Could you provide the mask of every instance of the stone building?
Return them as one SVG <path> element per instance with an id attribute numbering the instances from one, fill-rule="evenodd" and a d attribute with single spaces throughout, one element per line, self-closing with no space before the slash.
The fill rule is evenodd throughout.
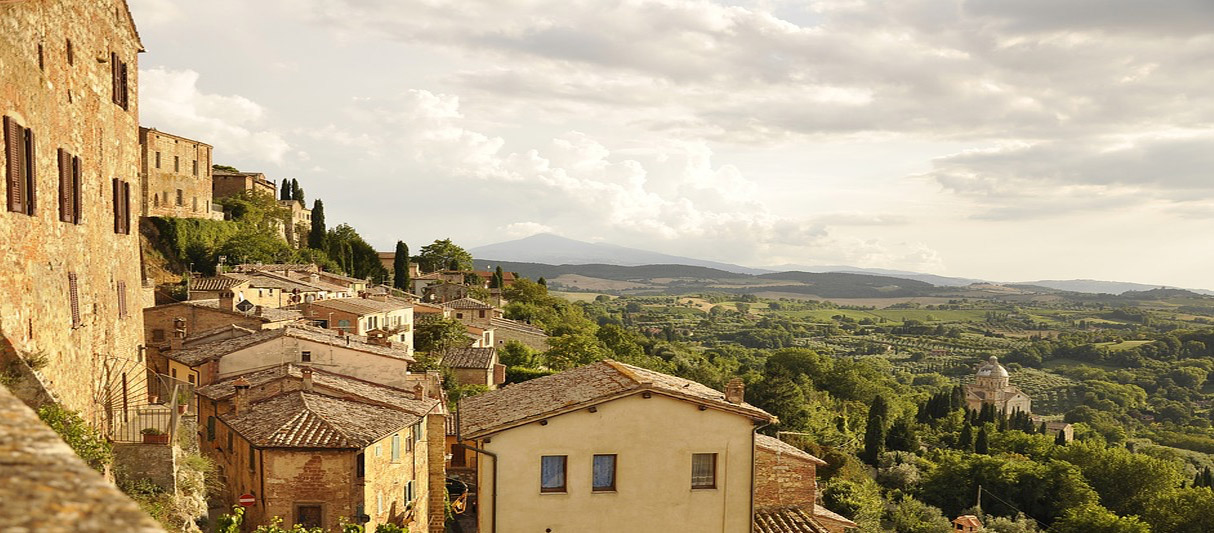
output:
<path id="1" fill-rule="evenodd" d="M 213 189 L 211 164 L 213 148 L 208 144 L 152 129 L 140 127 L 139 135 L 141 149 L 140 174 L 140 214 L 145 217 L 154 216 L 223 220 L 223 211 L 212 205 Z"/>
<path id="2" fill-rule="evenodd" d="M 285 227 L 286 237 L 288 243 L 297 248 L 305 246 L 307 241 L 308 235 L 311 229 L 312 212 L 301 202 L 294 200 L 279 200 L 279 205 L 289 210 L 291 223 Z"/>
<path id="3" fill-rule="evenodd" d="M 384 339 L 393 345 L 412 354 L 413 347 L 413 327 L 414 323 L 413 306 L 406 300 L 386 296 L 376 297 L 327 299 L 305 303 L 300 307 L 305 317 L 322 324 L 329 329 L 356 335 L 364 335 L 376 330 L 384 334 Z"/>
<path id="4" fill-rule="evenodd" d="M 489 325 L 495 330 L 495 343 L 500 350 L 507 342 L 512 340 L 517 341 L 535 350 L 542 352 L 549 350 L 548 336 L 542 329 L 519 321 L 501 318 L 492 318 Z"/>
<path id="5" fill-rule="evenodd" d="M 493 318 L 502 319 L 503 311 L 488 304 L 472 298 L 465 297 L 446 302 L 445 306 L 453 310 L 453 317 L 467 325 L 475 326 L 486 329 L 492 328 L 491 322 Z"/>
<path id="6" fill-rule="evenodd" d="M 142 342 L 142 281 L 137 230 L 139 191 L 138 53 L 144 50 L 124 0 L 70 1 L 0 2 L 0 116 L 4 117 L 0 164 L 3 174 L 4 209 L 0 209 L 0 237 L 6 249 L 0 264 L 0 326 L 17 354 L 44 354 L 46 363 L 39 373 L 41 383 L 67 407 L 81 412 L 90 423 L 105 428 L 121 418 L 117 408 L 147 401 L 136 391 L 123 396 L 122 382 L 144 382 L 145 367 L 139 346 Z"/>
<path id="7" fill-rule="evenodd" d="M 986 363 L 979 366 L 975 375 L 975 384 L 965 385 L 965 396 L 968 409 L 976 411 L 981 409 L 984 404 L 994 405 L 996 409 L 1009 415 L 1017 411 L 1031 415 L 1031 399 L 1015 386 L 1010 385 L 1010 376 L 1006 369 L 998 363 L 997 357 L 991 356 Z"/>
<path id="8" fill-rule="evenodd" d="M 386 522 L 403 526 L 409 531 L 443 532 L 443 464 L 445 412 L 441 396 L 428 396 L 420 385 L 412 390 L 393 388 L 304 365 L 286 364 L 235 376 L 199 389 L 199 442 L 204 453 L 216 463 L 225 501 L 232 505 L 241 494 L 253 494 L 257 503 L 247 509 L 246 524 L 262 525 L 275 516 L 283 518 L 285 527 L 299 525 L 336 530 L 340 519 L 365 519 L 368 530 Z"/>
<path id="9" fill-rule="evenodd" d="M 505 382 L 505 365 L 500 364 L 496 347 L 468 347 L 466 348 L 452 348 L 443 353 L 440 364 L 445 368 L 451 369 L 457 382 L 461 385 L 481 385 L 491 389 L 495 389 Z"/>
<path id="10" fill-rule="evenodd" d="M 253 191 L 274 196 L 277 188 L 273 182 L 267 179 L 263 173 L 253 172 L 235 172 L 216 170 L 212 172 L 213 192 L 213 198 L 216 200 L 239 194 L 245 191 Z"/>
<path id="11" fill-rule="evenodd" d="M 854 522 L 828 510 L 817 502 L 816 467 L 828 465 L 824 461 L 792 445 L 765 435 L 755 435 L 755 485 L 756 531 L 776 533 L 807 531 L 837 533 L 858 527 Z M 802 529 L 788 529 L 788 525 L 804 526 Z"/>

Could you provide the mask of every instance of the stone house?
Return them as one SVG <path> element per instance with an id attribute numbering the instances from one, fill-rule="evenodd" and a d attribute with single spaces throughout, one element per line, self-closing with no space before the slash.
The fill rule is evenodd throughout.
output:
<path id="1" fill-rule="evenodd" d="M 290 363 L 310 364 L 319 368 L 392 387 L 413 387 L 418 379 L 410 376 L 408 365 L 416 361 L 404 350 L 375 344 L 363 337 L 335 334 L 331 331 L 309 326 L 289 325 L 278 329 L 251 332 L 243 335 L 210 342 L 191 344 L 183 343 L 179 349 L 171 348 L 149 356 L 149 364 L 159 368 L 169 368 L 166 373 L 182 381 L 192 381 L 202 386 L 224 378 L 259 369 Z"/>
<path id="2" fill-rule="evenodd" d="M 457 382 L 461 385 L 482 385 L 490 389 L 495 389 L 505 382 L 505 366 L 499 363 L 497 351 L 495 347 L 467 347 L 449 349 L 443 353 L 440 362 L 441 366 L 451 369 Z"/>
<path id="3" fill-rule="evenodd" d="M 263 173 L 253 172 L 234 172 L 218 170 L 214 170 L 212 174 L 213 186 L 213 198 L 217 200 L 249 191 L 266 194 L 274 196 L 276 192 L 276 187 L 274 183 L 266 178 Z"/>
<path id="4" fill-rule="evenodd" d="M 0 238 L 5 244 L 4 262 L 0 262 L 0 325 L 13 350 L 3 350 L 0 358 L 42 353 L 48 362 L 34 378 L 36 385 L 99 428 L 111 429 L 118 419 L 107 414 L 106 406 L 147 403 L 137 394 L 123 396 L 122 381 L 143 381 L 146 370 L 139 347 L 142 341 L 142 278 L 137 227 L 139 189 L 138 56 L 144 49 L 124 0 L 81 2 L 50 0 L 38 2 L 6 2 L 0 5 L 0 116 L 2 120 L 0 167 L 4 205 L 0 212 Z"/>
<path id="5" fill-rule="evenodd" d="M 298 312 L 263 308 L 262 313 L 244 313 L 218 307 L 214 301 L 191 301 L 154 306 L 143 309 L 144 335 L 144 344 L 149 347 L 167 346 L 177 334 L 184 342 L 196 332 L 201 332 L 235 325 L 250 330 L 276 329 L 295 322 L 302 316 Z"/>
<path id="6" fill-rule="evenodd" d="M 369 530 L 389 522 L 413 531 L 443 532 L 443 470 L 444 408 L 442 398 L 427 397 L 420 386 L 412 391 L 388 387 L 303 365 L 287 364 L 233 377 L 199 389 L 199 440 L 202 451 L 216 463 L 225 501 L 232 505 L 241 494 L 252 494 L 257 502 L 246 510 L 246 524 L 264 524 L 277 515 L 287 527 L 298 525 L 336 530 L 340 519 L 364 519 Z"/>
<path id="7" fill-rule="evenodd" d="M 191 280 L 189 288 L 189 300 L 209 300 L 220 301 L 220 306 L 226 309 L 235 309 L 240 302 L 247 301 L 253 306 L 276 309 L 295 305 L 299 303 L 324 297 L 328 292 L 310 284 L 292 281 L 273 275 L 228 273 L 213 277 Z"/>
<path id="8" fill-rule="evenodd" d="M 390 297 L 366 297 L 364 298 L 346 298 L 319 300 L 302 304 L 300 308 L 306 318 L 321 324 L 326 328 L 356 335 L 366 335 L 369 331 L 378 330 L 388 334 L 386 338 L 411 354 L 413 347 L 413 305 L 404 300 Z"/>
<path id="9" fill-rule="evenodd" d="M 421 292 L 423 299 L 430 302 L 447 302 L 469 297 L 469 287 L 461 283 L 450 283 L 441 281 L 434 283 L 428 283 Z"/>
<path id="10" fill-rule="evenodd" d="M 976 515 L 962 515 L 953 520 L 952 523 L 954 531 L 966 533 L 973 533 L 983 530 L 983 525 Z"/>
<path id="11" fill-rule="evenodd" d="M 775 417 L 743 401 L 740 386 L 726 395 L 695 382 L 608 360 L 462 399 L 459 406 L 459 438 L 472 440 L 481 451 L 477 463 L 478 531 L 672 532 L 677 531 L 748 533 L 752 528 L 756 428 L 775 422 Z"/>
<path id="12" fill-rule="evenodd" d="M 492 328 L 491 320 L 495 318 L 502 319 L 503 312 L 491 305 L 472 298 L 462 298 L 446 302 L 445 306 L 452 310 L 452 316 L 466 325 L 476 326 L 485 329 Z"/>
<path id="13" fill-rule="evenodd" d="M 212 146 L 198 141 L 148 128 L 139 127 L 140 152 L 140 214 L 145 217 L 172 217 L 223 220 L 223 210 L 212 204 L 213 192 L 211 163 L 213 150 Z"/>
<path id="14" fill-rule="evenodd" d="M 495 343 L 498 348 L 504 347 L 505 343 L 512 340 L 517 341 L 537 351 L 543 352 L 549 350 L 548 336 L 542 329 L 519 321 L 501 318 L 491 318 L 490 325 L 494 330 Z"/>
<path id="15" fill-rule="evenodd" d="M 311 210 L 307 208 L 303 203 L 296 200 L 278 200 L 279 206 L 289 210 L 290 214 L 290 223 L 285 226 L 286 240 L 293 246 L 297 248 L 303 247 L 306 243 L 308 234 L 311 229 L 311 223 L 312 217 Z"/>
<path id="16" fill-rule="evenodd" d="M 994 405 L 996 409 L 1009 415 L 1017 411 L 1027 414 L 1031 414 L 1031 399 L 1016 387 L 1010 384 L 1010 376 L 1006 369 L 998 363 L 997 357 L 991 356 L 987 362 L 979 366 L 975 373 L 975 383 L 964 386 L 967 409 L 974 411 L 980 410 L 984 404 Z"/>

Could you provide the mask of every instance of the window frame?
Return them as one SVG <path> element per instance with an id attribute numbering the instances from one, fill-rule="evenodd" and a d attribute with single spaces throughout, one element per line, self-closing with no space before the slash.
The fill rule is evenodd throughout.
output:
<path id="1" fill-rule="evenodd" d="M 401 457 L 401 437 L 399 433 L 397 433 L 391 436 L 390 460 L 393 464 L 399 462 Z"/>
<path id="2" fill-rule="evenodd" d="M 323 502 L 294 502 L 293 505 L 294 517 L 293 515 L 294 521 L 292 525 L 303 525 L 308 528 L 315 527 L 319 527 L 323 528 L 325 524 L 324 520 L 325 516 L 325 506 Z M 305 508 L 316 508 L 318 511 L 318 524 L 303 524 L 300 518 L 300 509 Z"/>
<path id="3" fill-rule="evenodd" d="M 696 490 L 708 490 L 717 489 L 718 467 L 718 453 L 693 453 L 691 461 L 691 489 Z M 697 483 L 696 478 L 696 459 L 705 457 L 711 457 L 711 479 L 709 483 L 701 482 Z"/>
<path id="4" fill-rule="evenodd" d="M 567 493 L 568 473 L 568 455 L 542 455 L 540 463 L 540 492 L 544 494 L 563 493 Z M 561 482 L 559 486 L 545 487 L 545 459 L 559 459 L 561 471 Z"/>
<path id="5" fill-rule="evenodd" d="M 617 492 L 618 454 L 595 454 L 592 456 L 591 481 L 591 486 L 592 492 Z M 610 485 L 604 486 L 597 485 L 596 476 L 596 469 L 599 458 L 611 458 L 610 481 Z"/>

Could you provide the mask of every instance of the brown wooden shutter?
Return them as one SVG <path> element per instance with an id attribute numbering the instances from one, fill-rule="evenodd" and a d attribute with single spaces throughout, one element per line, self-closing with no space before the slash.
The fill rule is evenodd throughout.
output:
<path id="1" fill-rule="evenodd" d="M 129 235 L 131 230 L 130 217 L 130 186 L 129 182 L 123 181 L 122 183 L 123 233 Z"/>
<path id="2" fill-rule="evenodd" d="M 117 178 L 113 178 L 112 184 L 114 215 L 114 233 L 121 233 L 122 229 L 121 208 L 121 184 Z"/>
<path id="3" fill-rule="evenodd" d="M 58 196 L 60 216 L 60 220 L 64 222 L 72 222 L 73 216 L 71 210 L 72 193 L 71 191 L 72 157 L 66 150 L 59 148 L 57 152 L 58 156 L 59 182 L 59 192 Z"/>
<path id="4" fill-rule="evenodd" d="M 68 272 L 69 288 L 69 292 L 72 326 L 73 328 L 81 326 L 80 308 L 78 293 L 78 282 L 76 272 Z"/>
<path id="5" fill-rule="evenodd" d="M 26 143 L 25 148 L 26 180 L 24 191 L 25 213 L 34 216 L 37 202 L 37 165 L 35 136 L 33 130 L 25 128 L 25 139 Z"/>
<path id="6" fill-rule="evenodd" d="M 125 62 L 121 63 L 120 76 L 120 85 L 121 89 L 120 96 L 121 100 L 120 104 L 123 109 L 129 109 L 129 96 L 128 73 L 128 66 Z"/>
<path id="7" fill-rule="evenodd" d="M 73 157 L 73 164 L 72 187 L 73 195 L 72 199 L 73 211 L 73 224 L 79 224 L 82 220 L 82 201 L 81 203 L 82 194 L 81 190 L 82 184 L 82 167 L 80 157 Z"/>
<path id="8" fill-rule="evenodd" d="M 125 281 L 117 281 L 118 301 L 117 299 L 118 307 L 118 313 L 120 318 L 125 318 L 127 315 L 126 285 Z"/>
<path id="9" fill-rule="evenodd" d="M 6 161 L 7 205 L 9 211 L 24 212 L 23 196 L 21 193 L 24 182 L 22 161 L 24 150 L 24 130 L 15 120 L 5 115 L 3 122 L 6 151 Z"/>
<path id="10" fill-rule="evenodd" d="M 119 93 L 120 95 L 120 66 L 117 54 L 112 51 L 110 61 L 112 73 L 112 101 L 116 104 L 120 104 Z"/>

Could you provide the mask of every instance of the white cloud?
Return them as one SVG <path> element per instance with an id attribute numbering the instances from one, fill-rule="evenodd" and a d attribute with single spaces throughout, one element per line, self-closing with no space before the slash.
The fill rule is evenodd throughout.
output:
<path id="1" fill-rule="evenodd" d="M 174 70 L 155 68 L 140 71 L 140 108 L 142 125 L 205 141 L 216 147 L 216 163 L 224 163 L 225 158 L 280 163 L 291 150 L 290 144 L 278 133 L 265 127 L 265 108 L 249 99 L 236 95 L 207 94 L 198 88 L 199 73 L 192 70 Z"/>
<path id="2" fill-rule="evenodd" d="M 512 238 L 522 238 L 543 233 L 551 233 L 555 231 L 552 227 L 539 223 L 527 221 L 528 222 L 516 222 L 497 228 L 501 233 Z"/>

